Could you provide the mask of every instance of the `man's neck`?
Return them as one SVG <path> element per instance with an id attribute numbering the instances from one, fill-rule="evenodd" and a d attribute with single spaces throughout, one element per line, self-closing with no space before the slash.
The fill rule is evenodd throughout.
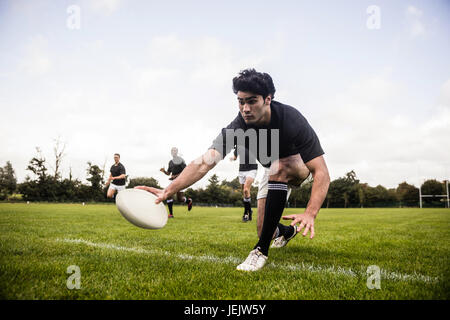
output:
<path id="1" fill-rule="evenodd" d="M 271 118 L 271 109 L 270 104 L 266 113 L 262 119 L 262 120 L 259 126 L 268 126 L 270 124 Z"/>
<path id="2" fill-rule="evenodd" d="M 267 114 L 267 118 L 266 121 L 268 121 L 264 124 L 268 125 L 270 124 L 271 118 L 271 107 L 269 103 L 269 105 Z"/>

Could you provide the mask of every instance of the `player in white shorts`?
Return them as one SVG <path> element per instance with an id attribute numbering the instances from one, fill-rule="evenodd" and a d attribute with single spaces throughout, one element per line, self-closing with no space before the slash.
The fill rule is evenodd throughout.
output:
<path id="1" fill-rule="evenodd" d="M 185 168 L 186 164 L 183 158 L 178 155 L 178 150 L 175 146 L 171 150 L 172 160 L 169 161 L 168 168 L 166 171 L 164 167 L 159 170 L 167 175 L 171 175 L 170 176 L 169 180 L 175 180 Z M 186 203 L 188 207 L 188 211 L 192 210 L 193 203 L 192 199 L 184 196 L 184 191 L 180 189 L 177 193 L 177 200 L 182 203 Z M 174 202 L 173 198 L 168 198 L 167 202 L 169 210 L 169 218 L 174 218 L 173 211 L 173 202 Z"/>
<path id="2" fill-rule="evenodd" d="M 113 198 L 117 192 L 119 192 L 125 189 L 126 177 L 126 172 L 125 168 L 121 162 L 120 164 L 120 154 L 114 154 L 114 159 L 115 163 L 111 167 L 110 171 L 110 175 L 106 184 L 106 185 L 110 184 L 107 192 L 107 198 Z"/>
<path id="3" fill-rule="evenodd" d="M 257 201 L 260 202 L 260 201 L 265 202 L 267 197 L 268 191 L 268 185 L 270 173 L 270 168 L 264 168 L 264 174 L 261 180 L 259 181 L 257 197 Z M 287 242 L 293 238 L 297 234 L 293 232 L 292 236 L 286 237 L 280 235 L 280 231 L 279 229 L 280 225 L 278 225 L 273 237 L 274 239 L 272 243 L 271 248 L 280 248 L 286 246 Z M 258 213 L 257 226 L 257 231 L 262 230 L 262 226 L 264 218 L 264 211 L 259 209 Z M 291 193 L 292 188 L 288 186 L 287 191 L 286 202 L 287 202 Z M 262 208 L 262 205 L 259 206 Z"/>

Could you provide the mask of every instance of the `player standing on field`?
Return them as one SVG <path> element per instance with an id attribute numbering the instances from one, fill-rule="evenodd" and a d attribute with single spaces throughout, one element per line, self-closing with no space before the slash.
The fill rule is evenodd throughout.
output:
<path id="1" fill-rule="evenodd" d="M 249 159 L 248 154 L 248 148 L 241 148 L 236 145 L 233 155 L 230 159 L 231 161 L 235 161 L 239 155 L 240 160 L 238 177 L 241 187 L 243 194 L 244 213 L 242 219 L 243 222 L 252 221 L 252 214 L 253 212 L 251 208 L 251 186 L 256 176 L 258 167 L 256 163 L 248 163 Z M 238 153 L 238 149 L 243 149 L 243 152 Z"/>
<path id="2" fill-rule="evenodd" d="M 114 159 L 115 163 L 111 166 L 110 171 L 110 175 L 106 183 L 106 187 L 108 184 L 110 185 L 107 192 L 107 198 L 113 198 L 116 192 L 119 192 L 125 189 L 126 177 L 126 172 L 125 168 L 121 162 L 120 164 L 120 154 L 114 154 Z"/>
<path id="3" fill-rule="evenodd" d="M 256 271 L 263 267 L 267 260 L 270 243 L 274 237 L 280 239 L 278 246 L 282 247 L 299 232 L 304 228 L 303 237 L 310 231 L 310 239 L 315 236 L 314 222 L 328 191 L 330 178 L 318 137 L 307 121 L 297 109 L 274 100 L 275 88 L 271 77 L 266 73 L 260 73 L 253 69 L 242 70 L 233 80 L 233 92 L 238 96 L 239 112 L 236 118 L 221 132 L 207 152 L 187 166 L 176 180 L 163 190 L 142 186 L 136 187 L 151 192 L 157 196 L 156 203 L 167 199 L 178 191 L 190 186 L 199 180 L 230 152 L 237 140 L 239 145 L 244 146 L 246 136 L 254 137 L 253 142 L 249 144 L 250 149 L 257 150 L 257 159 L 265 169 L 264 178 L 258 187 L 258 215 L 257 228 L 259 240 L 243 263 L 237 266 L 237 270 Z M 304 212 L 283 217 L 292 221 L 291 226 L 285 226 L 279 223 L 288 196 L 288 184 L 298 186 L 312 173 L 313 182 L 310 199 Z"/>
<path id="4" fill-rule="evenodd" d="M 168 168 L 167 172 L 163 167 L 159 170 L 167 175 L 172 175 L 168 180 L 173 180 L 177 178 L 181 173 L 186 166 L 184 159 L 178 156 L 178 150 L 175 146 L 171 150 L 172 160 L 169 161 Z M 177 195 L 177 200 L 183 203 L 187 203 L 189 212 L 192 208 L 192 199 L 184 197 L 184 192 L 178 190 Z M 173 218 L 173 198 L 168 198 L 166 202 L 167 202 L 169 209 L 169 218 Z"/>

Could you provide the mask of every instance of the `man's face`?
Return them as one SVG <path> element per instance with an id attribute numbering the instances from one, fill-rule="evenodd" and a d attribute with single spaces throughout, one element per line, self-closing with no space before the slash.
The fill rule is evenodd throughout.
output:
<path id="1" fill-rule="evenodd" d="M 115 154 L 114 159 L 115 163 L 118 163 L 120 159 L 120 157 L 116 155 Z"/>
<path id="2" fill-rule="evenodd" d="M 172 157 L 175 157 L 177 155 L 178 151 L 178 149 L 177 148 L 173 148 L 172 147 L 171 152 Z"/>
<path id="3" fill-rule="evenodd" d="M 237 96 L 240 112 L 246 124 L 251 125 L 257 125 L 255 126 L 266 124 L 269 119 L 270 121 L 270 107 L 271 97 L 269 96 L 265 99 L 260 95 L 254 94 L 250 92 L 246 92 L 238 91 Z"/>

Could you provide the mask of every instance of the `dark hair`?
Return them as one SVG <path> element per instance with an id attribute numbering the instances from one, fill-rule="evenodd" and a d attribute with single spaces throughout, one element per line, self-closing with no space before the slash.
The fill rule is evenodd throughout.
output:
<path id="1" fill-rule="evenodd" d="M 257 72 L 255 69 L 251 68 L 240 71 L 239 75 L 233 78 L 233 91 L 236 95 L 238 91 L 247 92 L 251 92 L 260 95 L 262 95 L 264 99 L 270 95 L 273 99 L 276 90 L 274 86 L 273 81 L 270 75 L 266 73 Z"/>
<path id="2" fill-rule="evenodd" d="M 113 155 L 116 156 L 117 155 L 120 159 L 120 154 L 116 153 Z"/>

